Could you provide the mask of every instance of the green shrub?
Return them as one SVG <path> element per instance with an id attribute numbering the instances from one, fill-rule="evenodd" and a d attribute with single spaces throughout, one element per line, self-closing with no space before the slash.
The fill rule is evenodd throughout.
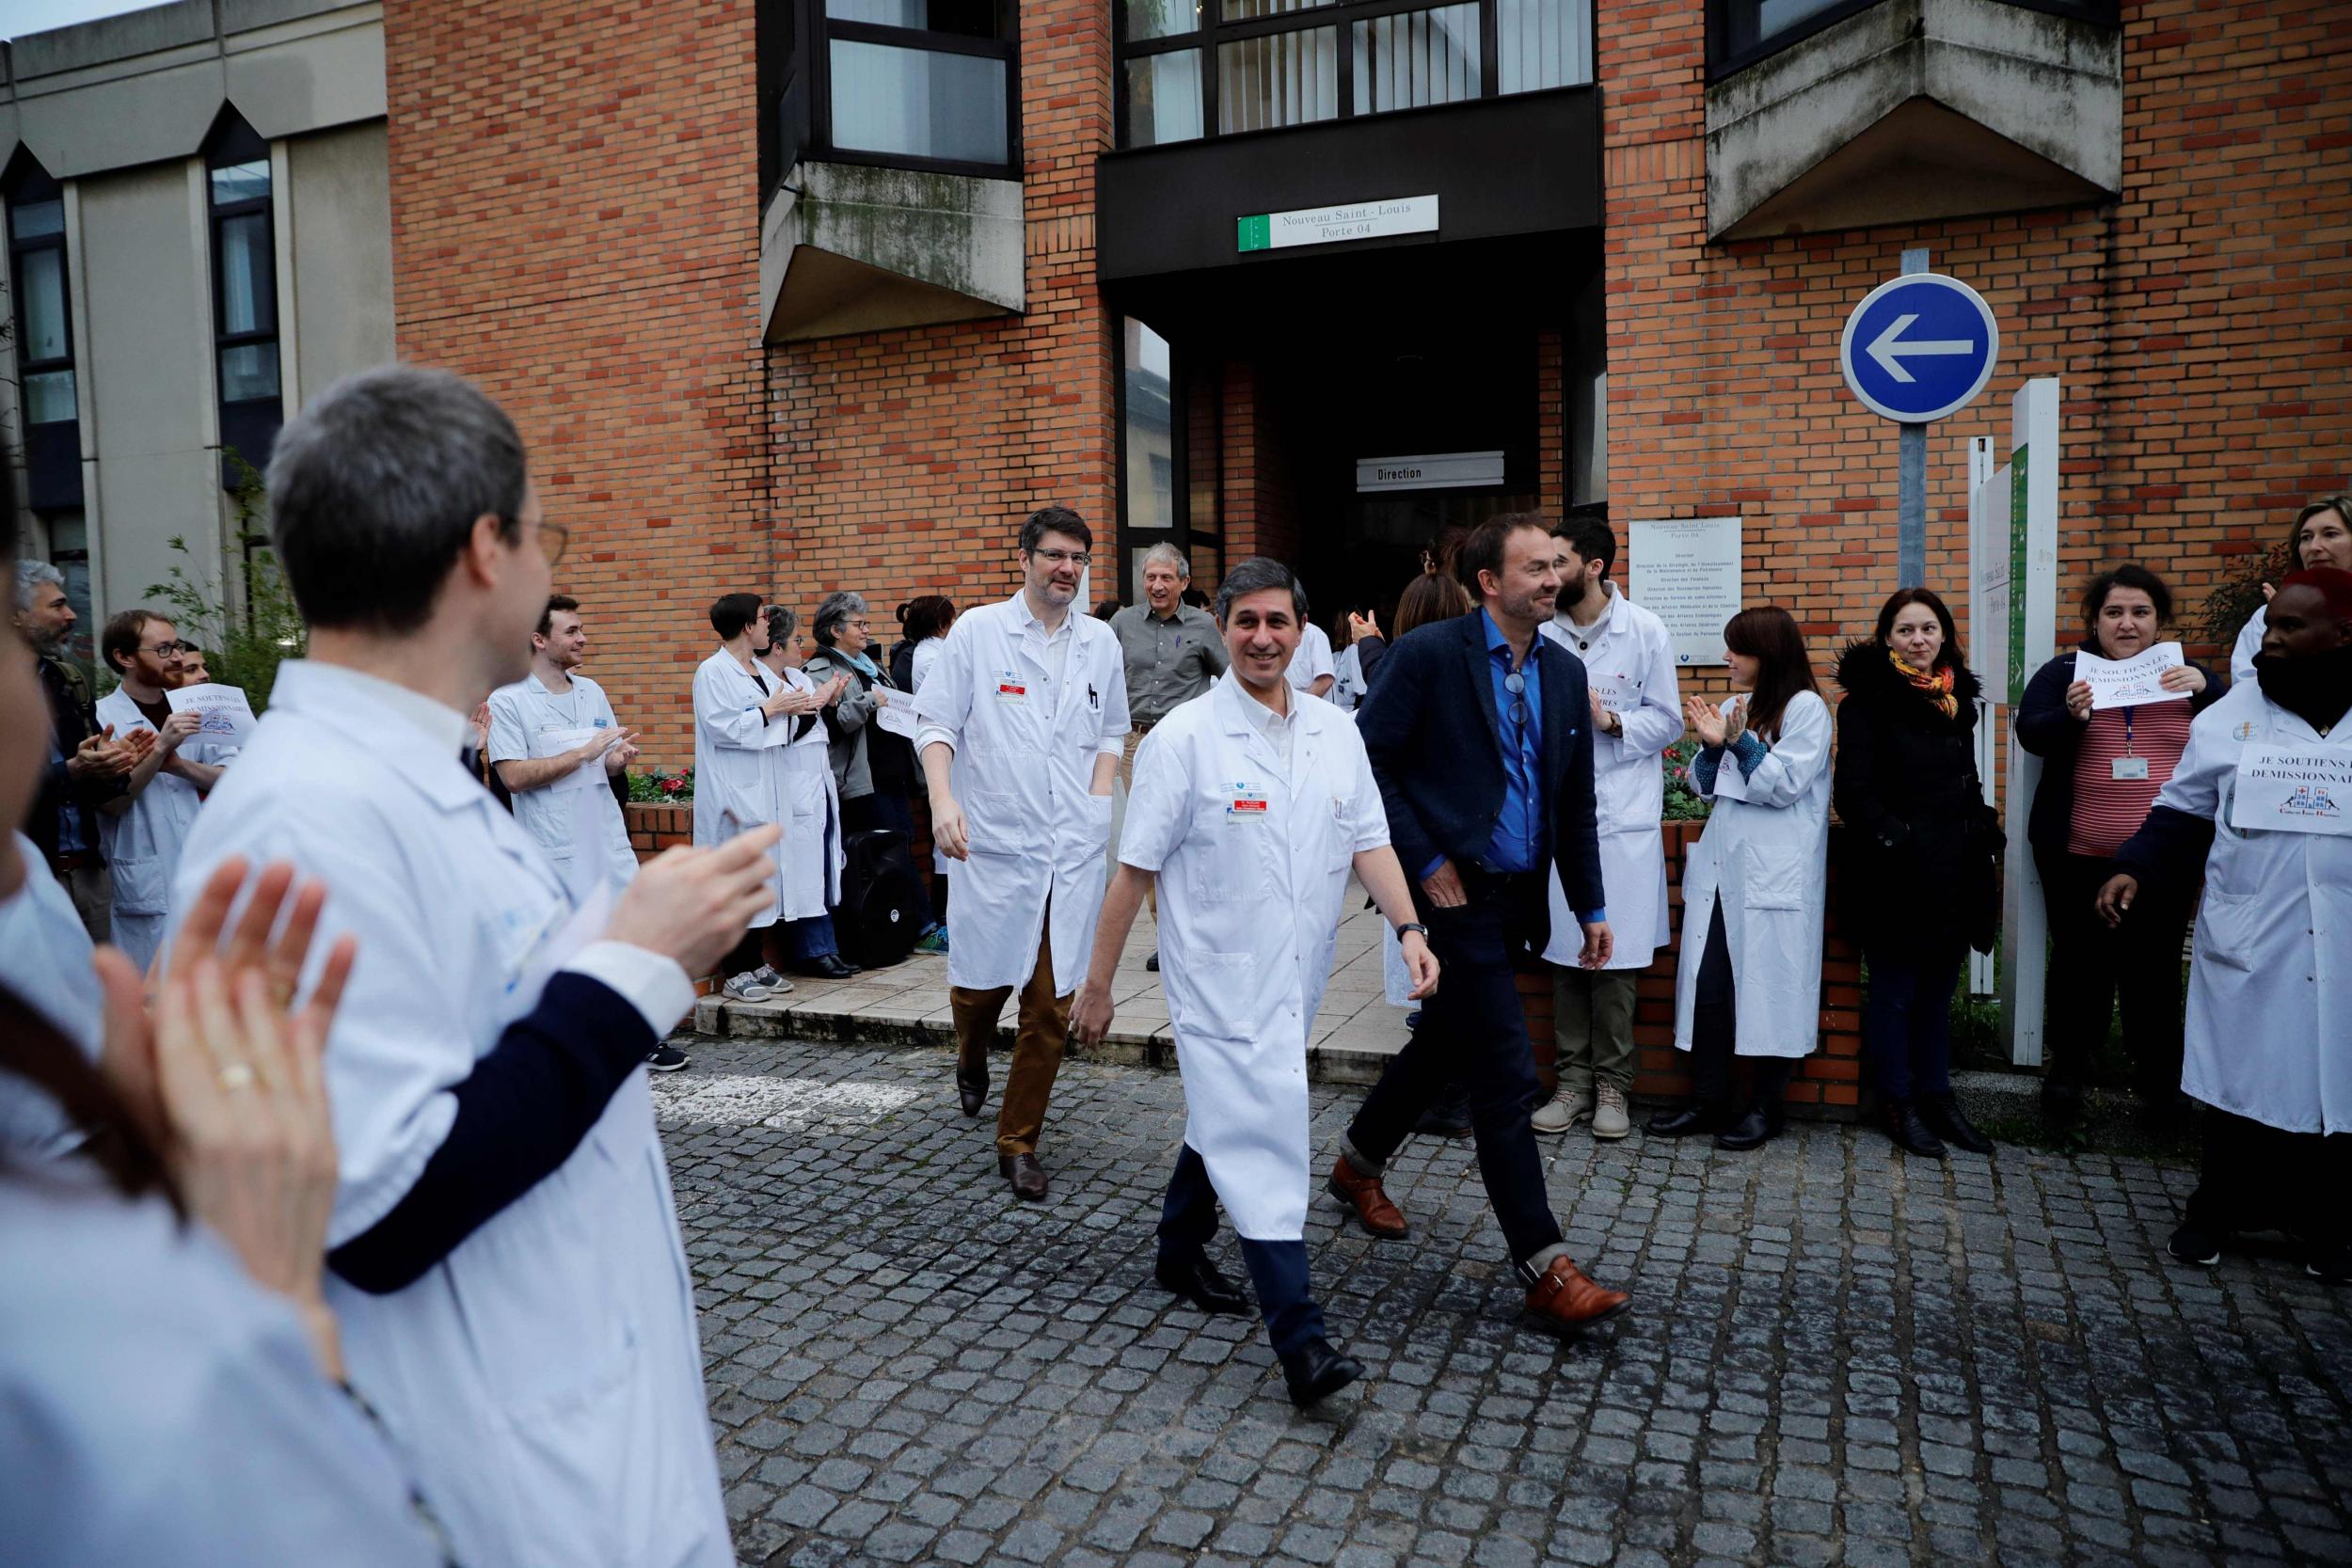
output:
<path id="1" fill-rule="evenodd" d="M 265 709 L 280 662 L 304 656 L 308 632 L 262 527 L 267 501 L 261 474 L 231 449 L 223 449 L 239 479 L 231 496 L 235 513 L 232 545 L 242 554 L 244 580 L 241 606 L 227 592 L 227 584 L 192 570 L 194 557 L 183 536 L 172 536 L 167 546 L 183 560 L 170 567 L 166 582 L 148 586 L 148 601 L 172 620 L 182 639 L 204 649 L 208 673 L 216 683 L 244 689 L 256 714 Z"/>
<path id="2" fill-rule="evenodd" d="M 1669 748 L 1661 757 L 1665 778 L 1664 801 L 1662 815 L 1664 820 L 1703 820 L 1710 815 L 1710 803 L 1699 796 L 1689 781 L 1689 768 L 1700 746 L 1695 736 L 1687 736 Z"/>
<path id="3" fill-rule="evenodd" d="M 2267 602 L 2262 587 L 2265 582 L 2275 584 L 2292 570 L 2287 545 L 2281 543 L 2262 553 L 2243 558 L 2248 563 L 2237 578 L 2218 584 L 2208 593 L 2191 627 L 2199 640 L 2229 650 L 2252 615 Z"/>

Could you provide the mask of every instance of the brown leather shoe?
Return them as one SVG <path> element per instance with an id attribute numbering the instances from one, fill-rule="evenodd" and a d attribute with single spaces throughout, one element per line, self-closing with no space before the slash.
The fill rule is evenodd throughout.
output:
<path id="1" fill-rule="evenodd" d="M 989 1069 L 984 1050 L 975 1057 L 960 1053 L 955 1077 L 962 1114 L 968 1117 L 977 1117 L 984 1106 L 990 1086 Z"/>
<path id="2" fill-rule="evenodd" d="M 1046 1172 L 1033 1152 L 999 1157 L 999 1174 L 1009 1179 L 1015 1196 L 1029 1201 L 1041 1201 L 1047 1196 L 1048 1184 Z"/>
<path id="3" fill-rule="evenodd" d="M 1554 1259 L 1542 1278 L 1526 1294 L 1527 1308 L 1548 1327 L 1571 1332 L 1618 1316 L 1629 1309 L 1629 1297 L 1626 1292 L 1600 1287 L 1584 1275 L 1572 1260 L 1564 1256 Z"/>
<path id="4" fill-rule="evenodd" d="M 1399 1208 L 1386 1196 L 1379 1179 L 1359 1174 L 1343 1155 L 1337 1158 L 1326 1189 L 1344 1204 L 1352 1207 L 1364 1231 L 1377 1239 L 1401 1239 L 1408 1235 L 1408 1226 Z"/>

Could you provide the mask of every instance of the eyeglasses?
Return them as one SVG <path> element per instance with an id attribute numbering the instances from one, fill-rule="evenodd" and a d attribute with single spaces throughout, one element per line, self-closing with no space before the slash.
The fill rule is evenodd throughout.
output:
<path id="1" fill-rule="evenodd" d="M 536 542 L 548 563 L 551 566 L 561 562 L 567 549 L 569 531 L 567 526 L 542 520 L 537 526 Z"/>
<path id="2" fill-rule="evenodd" d="M 1526 684 L 1523 673 L 1507 673 L 1503 683 L 1505 690 L 1512 695 L 1513 700 L 1508 710 L 1508 716 L 1515 726 L 1523 728 L 1529 721 L 1530 711 L 1523 698 Z"/>
<path id="3" fill-rule="evenodd" d="M 866 618 L 851 618 L 843 622 L 846 626 L 861 630 L 870 629 L 870 621 Z"/>
<path id="4" fill-rule="evenodd" d="M 1055 549 L 1041 549 L 1031 552 L 1035 558 L 1045 562 L 1050 566 L 1073 565 L 1083 568 L 1089 564 L 1090 557 L 1087 551 L 1069 551 Z"/>
<path id="5" fill-rule="evenodd" d="M 172 655 L 191 653 L 197 651 L 195 645 L 184 641 L 168 641 L 143 647 L 140 651 L 161 657 L 167 657 Z"/>

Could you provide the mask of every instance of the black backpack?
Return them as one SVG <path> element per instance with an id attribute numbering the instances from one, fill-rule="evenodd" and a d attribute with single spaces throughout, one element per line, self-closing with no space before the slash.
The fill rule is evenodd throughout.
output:
<path id="1" fill-rule="evenodd" d="M 906 958 L 919 935 L 922 887 L 906 836 L 892 829 L 871 829 L 848 833 L 844 840 L 845 863 L 841 878 L 841 902 L 834 911 L 835 933 L 843 957 L 864 969 L 894 965 Z"/>

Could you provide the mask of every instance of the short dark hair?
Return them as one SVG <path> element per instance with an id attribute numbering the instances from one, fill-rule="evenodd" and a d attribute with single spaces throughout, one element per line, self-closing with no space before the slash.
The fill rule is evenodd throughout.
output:
<path id="1" fill-rule="evenodd" d="M 103 630 L 100 644 L 103 657 L 109 668 L 120 670 L 128 667 L 115 663 L 118 654 L 126 659 L 136 653 L 149 622 L 166 619 L 154 611 L 142 608 L 134 608 L 118 612 L 109 618 Z"/>
<path id="2" fill-rule="evenodd" d="M 1232 605 L 1240 598 L 1261 592 L 1279 589 L 1286 590 L 1291 594 L 1295 616 L 1303 627 L 1309 619 L 1309 601 L 1304 587 L 1287 565 L 1270 558 L 1255 555 L 1241 562 L 1223 579 L 1216 596 L 1214 615 L 1220 627 L 1226 624 Z"/>
<path id="3" fill-rule="evenodd" d="M 333 385 L 278 434 L 267 472 L 271 536 L 298 609 L 312 626 L 369 628 L 396 635 L 421 626 L 480 517 L 496 517 L 502 540 L 516 541 L 529 481 L 523 443 L 509 417 L 485 393 L 453 373 L 419 366 L 392 363 L 354 374 Z"/>
<path id="4" fill-rule="evenodd" d="M 898 605 L 896 614 L 905 638 L 911 642 L 918 642 L 945 634 L 956 617 L 956 609 L 951 599 L 939 595 L 924 595 L 910 600 Z"/>
<path id="5" fill-rule="evenodd" d="M 1537 513 L 1519 513 L 1499 515 L 1478 525 L 1462 546 L 1456 559 L 1456 574 L 1476 604 L 1484 595 L 1478 580 L 1481 571 L 1501 575 L 1508 538 L 1520 531 L 1531 529 L 1549 535 L 1553 531 L 1550 521 Z"/>
<path id="6" fill-rule="evenodd" d="M 1613 531 L 1604 519 L 1592 516 L 1572 516 L 1552 529 L 1553 536 L 1585 562 L 1599 561 L 1602 564 L 1602 578 L 1607 578 L 1616 558 L 1616 543 Z"/>
<path id="7" fill-rule="evenodd" d="M 2159 625 L 2169 624 L 2172 618 L 2172 599 L 2169 588 L 2155 573 L 2136 562 L 2126 562 L 2106 569 L 2090 578 L 2083 593 L 2081 606 L 2086 625 L 2095 625 L 2109 594 L 2117 588 L 2136 589 L 2146 594 L 2153 602 Z"/>
<path id="8" fill-rule="evenodd" d="M 572 596 L 558 594 L 549 595 L 536 628 L 537 636 L 546 637 L 551 634 L 552 615 L 557 612 L 578 612 L 580 606 L 579 601 Z"/>
<path id="9" fill-rule="evenodd" d="M 734 593 L 720 596 L 710 607 L 708 614 L 711 626 L 723 641 L 731 641 L 745 630 L 759 612 L 763 601 L 758 594 L 745 593 Z"/>
<path id="10" fill-rule="evenodd" d="M 1025 555 L 1035 551 L 1046 532 L 1058 532 L 1076 539 L 1082 547 L 1090 551 L 1092 540 L 1090 530 L 1075 511 L 1057 505 L 1050 505 L 1034 511 L 1024 522 L 1019 534 L 1018 548 Z"/>
<path id="11" fill-rule="evenodd" d="M 1875 640 L 1883 647 L 1887 647 L 1896 617 L 1904 608 L 1916 604 L 1930 609 L 1938 621 L 1943 636 L 1943 641 L 1933 666 L 1938 669 L 1959 665 L 1963 657 L 1954 619 L 1946 602 L 1931 589 L 1920 586 L 1899 589 L 1883 603 L 1876 623 Z"/>

